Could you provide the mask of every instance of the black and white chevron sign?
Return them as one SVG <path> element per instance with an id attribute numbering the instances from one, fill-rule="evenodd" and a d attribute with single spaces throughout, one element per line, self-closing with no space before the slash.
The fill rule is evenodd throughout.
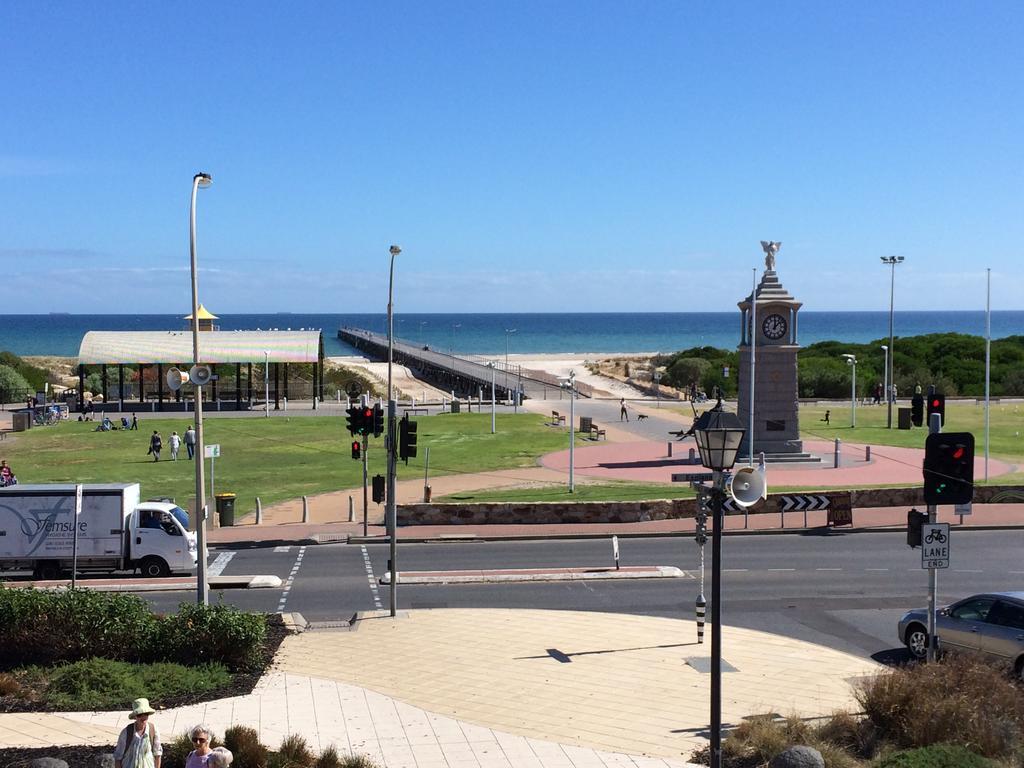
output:
<path id="1" fill-rule="evenodd" d="M 723 509 L 728 512 L 737 513 L 741 511 L 744 508 L 735 503 L 732 499 L 726 498 L 723 502 Z"/>
<path id="2" fill-rule="evenodd" d="M 830 501 L 829 497 L 822 495 L 782 495 L 781 500 L 781 512 L 798 511 L 806 511 L 825 510 L 830 507 Z"/>

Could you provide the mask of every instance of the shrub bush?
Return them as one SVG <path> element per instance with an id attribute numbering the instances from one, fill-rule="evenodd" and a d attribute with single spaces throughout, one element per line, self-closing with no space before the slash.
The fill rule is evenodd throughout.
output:
<path id="1" fill-rule="evenodd" d="M 198 664 L 210 661 L 221 661 L 234 671 L 246 671 L 257 667 L 266 637 L 266 618 L 260 614 L 250 614 L 228 605 L 203 606 L 196 604 L 180 604 L 178 613 L 162 617 L 156 633 L 159 656 L 187 664 Z"/>
<path id="2" fill-rule="evenodd" d="M 300 735 L 290 735 L 283 740 L 276 754 L 276 763 L 284 768 L 312 768 L 316 759 L 309 747 L 307 741 Z"/>
<path id="3" fill-rule="evenodd" d="M 232 677 L 223 664 L 209 664 L 191 667 L 171 663 L 139 664 L 95 658 L 66 664 L 55 669 L 34 667 L 25 670 L 26 677 L 41 680 L 46 687 L 46 700 L 60 709 L 69 711 L 114 708 L 129 708 L 134 699 L 145 696 L 155 699 L 186 694 L 203 692 L 227 685 Z"/>
<path id="4" fill-rule="evenodd" d="M 903 748 L 922 747 L 946 743 L 969 744 L 981 755 L 989 757 L 1008 757 L 1021 751 L 1024 728 L 1024 692 L 1006 672 L 974 656 L 949 654 L 936 663 L 915 665 L 889 671 L 862 684 L 857 693 L 859 703 L 882 739 Z"/>
<path id="5" fill-rule="evenodd" d="M 132 595 L 104 593 L 81 589 L 60 592 L 31 589 L 0 589 L 0 645 L 5 651 L 0 662 L 7 669 L 28 664 L 46 665 L 62 661 L 74 661 L 98 656 L 136 662 L 150 654 L 156 620 L 146 602 Z"/>
<path id="6" fill-rule="evenodd" d="M 995 768 L 995 763 L 970 751 L 965 747 L 949 745 L 935 745 L 897 753 L 889 756 L 878 763 L 878 768 Z"/>
<path id="7" fill-rule="evenodd" d="M 233 753 L 235 765 L 256 768 L 266 768 L 269 756 L 269 749 L 260 742 L 258 733 L 254 729 L 244 726 L 232 726 L 225 731 L 224 738 L 224 746 Z"/>

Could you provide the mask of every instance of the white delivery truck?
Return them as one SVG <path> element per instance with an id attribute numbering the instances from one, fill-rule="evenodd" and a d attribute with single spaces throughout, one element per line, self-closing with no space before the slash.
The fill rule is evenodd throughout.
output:
<path id="1" fill-rule="evenodd" d="M 174 572 L 192 573 L 197 565 L 196 534 L 189 531 L 188 513 L 173 503 L 162 501 L 141 502 L 139 483 L 84 484 L 81 513 L 75 521 L 76 486 L 68 484 L 16 485 L 0 489 L 0 570 L 33 570 L 37 578 L 52 579 L 72 569 L 75 529 L 77 523 L 77 562 L 79 571 L 110 571 L 139 569 L 146 577 L 162 577 Z"/>

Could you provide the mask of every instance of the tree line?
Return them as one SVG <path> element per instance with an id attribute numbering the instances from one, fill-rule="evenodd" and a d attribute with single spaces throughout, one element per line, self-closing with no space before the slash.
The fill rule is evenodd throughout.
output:
<path id="1" fill-rule="evenodd" d="M 985 387 L 985 341 L 984 337 L 955 333 L 940 333 L 894 339 L 894 385 L 901 395 L 910 395 L 917 384 L 926 389 L 930 384 L 948 396 L 983 396 Z M 858 397 L 872 396 L 877 385 L 884 381 L 885 352 L 881 347 L 890 343 L 887 338 L 861 344 L 832 341 L 821 341 L 803 348 L 798 353 L 798 396 L 802 398 L 848 398 L 851 392 L 851 368 L 841 355 L 850 353 L 857 358 L 857 377 L 856 388 Z M 727 398 L 737 394 L 739 352 L 704 346 L 657 357 L 655 364 L 664 370 L 662 382 L 685 390 L 692 383 L 709 394 L 717 385 Z M 995 340 L 991 342 L 990 384 L 992 396 L 1024 396 L 1024 336 L 1017 335 Z"/>

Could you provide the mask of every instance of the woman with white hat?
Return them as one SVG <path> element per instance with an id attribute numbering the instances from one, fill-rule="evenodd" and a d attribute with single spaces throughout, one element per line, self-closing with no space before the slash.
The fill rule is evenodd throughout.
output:
<path id="1" fill-rule="evenodd" d="M 150 706 L 147 698 L 134 699 L 132 710 L 129 715 L 131 722 L 120 732 L 114 752 L 114 760 L 115 768 L 160 768 L 162 756 L 162 747 L 156 727 L 148 718 L 156 712 Z"/>

